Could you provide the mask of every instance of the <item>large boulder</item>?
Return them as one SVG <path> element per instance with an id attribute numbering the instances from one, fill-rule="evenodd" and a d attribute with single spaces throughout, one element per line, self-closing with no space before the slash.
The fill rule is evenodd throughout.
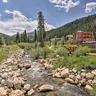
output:
<path id="1" fill-rule="evenodd" d="M 50 91 L 54 90 L 54 87 L 53 86 L 48 84 L 45 84 L 40 87 L 39 88 L 40 91 Z"/>

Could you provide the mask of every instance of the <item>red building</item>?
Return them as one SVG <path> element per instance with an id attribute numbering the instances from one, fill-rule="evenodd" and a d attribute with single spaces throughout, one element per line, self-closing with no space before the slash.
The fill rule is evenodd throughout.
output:
<path id="1" fill-rule="evenodd" d="M 79 31 L 73 34 L 73 39 L 77 41 L 83 42 L 90 41 L 95 41 L 95 37 L 93 32 L 87 32 Z"/>

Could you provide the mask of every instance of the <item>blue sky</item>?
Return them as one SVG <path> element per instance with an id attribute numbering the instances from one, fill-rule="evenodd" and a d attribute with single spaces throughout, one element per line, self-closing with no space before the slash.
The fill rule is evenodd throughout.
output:
<path id="1" fill-rule="evenodd" d="M 45 19 L 46 25 L 46 30 L 49 30 L 53 28 L 59 27 L 67 23 L 72 21 L 89 15 L 94 14 L 96 13 L 96 0 L 0 0 L 0 32 L 11 35 L 15 34 L 18 31 L 22 32 L 22 31 L 26 29 L 29 32 L 33 31 L 36 28 L 37 24 L 37 20 L 38 12 L 41 11 L 42 11 Z M 25 25 L 23 24 L 25 21 Z"/>

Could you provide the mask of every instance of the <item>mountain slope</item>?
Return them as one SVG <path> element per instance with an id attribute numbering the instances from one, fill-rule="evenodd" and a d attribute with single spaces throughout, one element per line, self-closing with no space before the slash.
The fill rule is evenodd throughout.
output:
<path id="1" fill-rule="evenodd" d="M 96 31 L 96 14 L 93 15 L 79 19 L 78 19 L 63 26 L 49 31 L 47 33 L 46 39 L 48 40 L 52 38 L 54 38 L 54 36 L 60 37 L 65 36 L 69 34 L 73 34 L 75 32 L 80 31 L 78 30 L 85 31 L 90 31 L 95 33 Z"/>
<path id="2" fill-rule="evenodd" d="M 0 35 L 4 37 L 5 40 L 8 40 L 12 38 L 11 36 L 1 33 L 0 34 Z"/>

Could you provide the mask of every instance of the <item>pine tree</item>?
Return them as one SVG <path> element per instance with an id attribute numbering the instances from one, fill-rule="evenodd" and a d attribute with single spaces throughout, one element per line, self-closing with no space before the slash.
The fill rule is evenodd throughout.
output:
<path id="1" fill-rule="evenodd" d="M 23 34 L 23 38 L 24 42 L 28 42 L 28 38 L 26 30 L 25 30 Z"/>
<path id="2" fill-rule="evenodd" d="M 4 37 L 0 35 L 0 47 L 5 44 L 5 42 Z"/>
<path id="3" fill-rule="evenodd" d="M 24 42 L 24 38 L 22 33 L 21 36 L 21 42 Z"/>
<path id="4" fill-rule="evenodd" d="M 57 37 L 55 35 L 54 42 L 55 47 L 57 44 Z"/>
<path id="5" fill-rule="evenodd" d="M 17 32 L 16 39 L 16 43 L 20 43 L 20 37 L 19 32 Z"/>
<path id="6" fill-rule="evenodd" d="M 45 32 L 44 19 L 43 14 L 42 16 L 42 12 L 39 12 L 38 15 L 38 25 L 37 29 L 38 33 L 38 41 L 40 42 L 40 46 L 43 47 L 44 47 L 44 44 Z"/>
<path id="7" fill-rule="evenodd" d="M 63 35 L 62 39 L 62 43 L 64 46 L 65 42 L 65 39 Z"/>
<path id="8" fill-rule="evenodd" d="M 37 35 L 36 28 L 34 32 L 35 32 L 34 38 L 34 42 L 36 42 L 37 38 Z"/>
<path id="9" fill-rule="evenodd" d="M 30 39 L 28 35 L 27 38 L 27 42 L 30 43 Z"/>

